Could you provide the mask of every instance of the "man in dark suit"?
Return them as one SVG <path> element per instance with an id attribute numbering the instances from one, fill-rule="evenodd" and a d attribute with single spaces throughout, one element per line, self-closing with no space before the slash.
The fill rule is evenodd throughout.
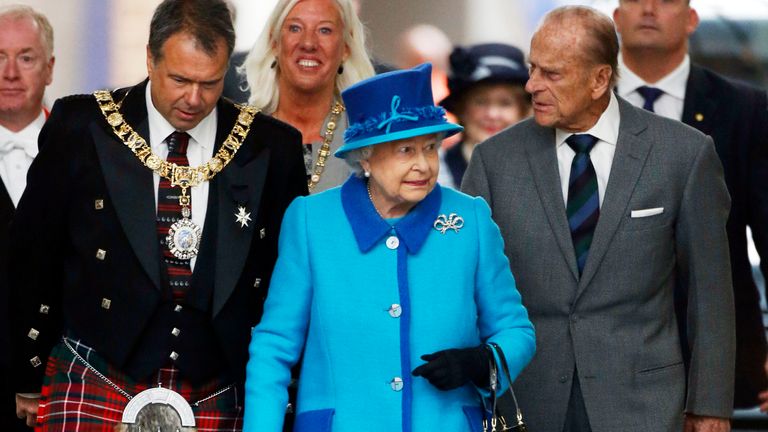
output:
<path id="1" fill-rule="evenodd" d="M 13 5 L 0 8 L 0 347 L 8 347 L 8 285 L 6 280 L 7 236 L 12 217 L 26 184 L 26 174 L 37 152 L 37 137 L 46 119 L 47 114 L 43 106 L 43 98 L 46 86 L 51 83 L 55 59 L 53 55 L 53 31 L 47 18 L 28 6 Z M 8 387 L 8 357 L 4 355 L 0 358 L 0 371 L 1 391 L 0 430 L 25 429 L 24 422 L 15 422 L 14 391 Z"/>
<path id="2" fill-rule="evenodd" d="M 220 0 L 164 0 L 157 8 L 151 22 L 147 56 L 149 80 L 130 88 L 65 98 L 56 102 L 40 137 L 40 153 L 30 169 L 29 181 L 11 228 L 9 278 L 12 295 L 13 383 L 17 393 L 41 393 L 40 399 L 17 398 L 17 408 L 46 430 L 111 430 L 116 423 L 133 421 L 144 403 L 160 400 L 171 402 L 186 425 L 208 430 L 238 430 L 241 426 L 242 387 L 251 327 L 258 322 L 276 254 L 276 244 L 283 212 L 294 197 L 308 193 L 299 132 L 244 105 L 238 107 L 220 97 L 225 73 L 234 44 L 234 31 L 226 4 Z"/>
<path id="3" fill-rule="evenodd" d="M 757 250 L 762 257 L 762 275 L 768 276 L 768 155 L 768 115 L 765 92 L 730 81 L 715 73 L 691 63 L 688 56 L 688 37 L 697 27 L 699 20 L 697 13 L 689 4 L 689 0 L 655 1 L 621 1 L 614 11 L 614 19 L 621 37 L 622 62 L 620 66 L 621 76 L 617 89 L 618 94 L 634 104 L 689 125 L 712 137 L 724 168 L 726 182 L 732 199 L 731 211 L 727 226 L 730 250 L 735 306 L 737 346 L 734 403 L 736 407 L 750 407 L 762 402 L 762 411 L 768 411 L 768 380 L 766 376 L 766 341 L 759 298 L 748 255 L 747 227 L 751 228 Z M 676 302 L 682 337 L 685 342 L 685 305 L 688 297 L 681 291 Z"/>
<path id="4" fill-rule="evenodd" d="M 616 78 L 618 40 L 610 18 L 588 7 L 574 6 L 555 9 L 547 15 L 533 37 L 530 52 L 530 76 L 525 89 L 532 94 L 534 116 L 502 132 L 477 146 L 463 181 L 462 190 L 487 199 L 504 238 L 506 253 L 537 334 L 537 354 L 515 383 L 515 390 L 531 430 L 546 432 L 727 432 L 731 413 L 734 345 L 732 292 L 726 232 L 729 200 L 720 164 L 711 139 L 686 125 L 638 109 L 612 93 Z M 688 308 L 695 342 L 688 381 L 683 367 L 672 297 L 675 284 L 686 284 L 693 296 Z"/>

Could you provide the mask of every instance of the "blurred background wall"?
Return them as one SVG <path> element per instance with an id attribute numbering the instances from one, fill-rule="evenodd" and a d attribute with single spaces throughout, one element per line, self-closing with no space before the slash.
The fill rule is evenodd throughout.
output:
<path id="1" fill-rule="evenodd" d="M 47 14 L 54 27 L 56 63 L 54 81 L 47 93 L 48 105 L 59 96 L 133 84 L 146 76 L 145 48 L 151 13 L 160 0 L 0 0 L 0 4 L 25 3 Z M 530 37 L 541 16 L 552 8 L 562 4 L 589 4 L 610 15 L 618 0 L 360 0 L 362 8 L 361 17 L 369 28 L 369 45 L 375 57 L 384 62 L 395 63 L 399 47 L 396 38 L 403 30 L 419 23 L 429 23 L 443 30 L 454 44 L 466 44 L 491 41 L 502 41 L 518 46 L 527 52 Z M 768 66 L 768 0 L 691 0 L 703 19 L 702 24 L 691 42 L 692 56 L 697 60 L 725 73 L 765 86 Z M 257 36 L 276 0 L 231 0 L 237 7 L 237 50 L 246 50 Z"/>

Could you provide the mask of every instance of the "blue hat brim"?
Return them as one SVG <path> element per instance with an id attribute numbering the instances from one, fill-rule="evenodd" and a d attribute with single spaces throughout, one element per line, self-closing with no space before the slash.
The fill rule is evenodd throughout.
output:
<path id="1" fill-rule="evenodd" d="M 445 137 L 449 137 L 464 130 L 462 126 L 446 122 L 446 123 L 411 129 L 370 137 L 358 140 L 353 140 L 346 143 L 333 154 L 339 158 L 345 158 L 350 151 L 369 146 L 413 137 L 438 133 L 445 133 Z"/>

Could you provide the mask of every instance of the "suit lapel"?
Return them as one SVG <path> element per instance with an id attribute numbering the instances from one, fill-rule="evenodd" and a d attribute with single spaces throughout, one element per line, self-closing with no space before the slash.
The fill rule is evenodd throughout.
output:
<path id="1" fill-rule="evenodd" d="M 534 138 L 527 142 L 526 149 L 530 166 L 538 194 L 557 242 L 566 261 L 573 274 L 574 279 L 578 279 L 578 269 L 574 250 L 566 215 L 565 205 L 562 198 L 562 192 L 555 144 L 554 129 L 540 127 L 533 125 Z"/>
<path id="2" fill-rule="evenodd" d="M 250 136 L 240 149 L 233 160 L 217 177 L 216 185 L 218 193 L 218 222 L 216 244 L 215 282 L 213 300 L 213 317 L 218 314 L 235 288 L 244 267 L 254 235 L 256 235 L 259 206 L 269 162 L 269 152 L 263 143 Z M 234 123 L 239 111 L 234 106 L 220 102 L 217 127 L 216 142 L 217 149 L 226 138 Z M 246 213 L 250 213 L 251 222 L 245 227 L 236 221 L 236 215 L 239 207 L 243 207 Z"/>
<path id="3" fill-rule="evenodd" d="M 7 191 L 7 189 L 1 179 L 0 182 L 0 229 L 6 230 L 10 224 L 14 213 L 15 213 L 15 207 L 11 198 Z M 2 238 L 3 234 L 0 234 L 0 238 Z M 2 252 L 0 252 L 0 256 L 3 256 Z M 0 244 L 1 247 L 5 245 Z"/>
<path id="4" fill-rule="evenodd" d="M 716 100 L 711 97 L 709 93 L 713 86 L 709 83 L 709 80 L 702 69 L 692 64 L 687 82 L 682 119 L 683 123 L 691 126 L 708 135 L 712 135 L 715 123 L 717 104 Z"/>
<path id="5" fill-rule="evenodd" d="M 15 207 L 11 198 L 3 181 L 0 179 L 0 213 L 5 214 L 6 212 L 13 213 L 15 209 Z"/>
<path id="6" fill-rule="evenodd" d="M 154 185 L 152 171 L 139 162 L 135 155 L 114 135 L 105 120 L 91 124 L 90 129 L 109 194 L 122 227 L 142 267 L 158 289 L 161 289 L 160 274 L 160 253 L 157 235 L 154 195 Z M 126 121 L 141 136 L 148 140 L 149 131 L 145 100 L 146 81 L 130 89 L 124 99 L 121 107 L 121 111 Z"/>
<path id="7" fill-rule="evenodd" d="M 648 141 L 640 139 L 638 135 L 647 128 L 647 124 L 636 114 L 636 109 L 623 100 L 619 99 L 621 122 L 617 144 L 598 222 L 583 273 L 579 283 L 579 295 L 589 283 L 594 276 L 624 215 L 632 193 L 641 173 L 650 149 L 651 145 Z"/>

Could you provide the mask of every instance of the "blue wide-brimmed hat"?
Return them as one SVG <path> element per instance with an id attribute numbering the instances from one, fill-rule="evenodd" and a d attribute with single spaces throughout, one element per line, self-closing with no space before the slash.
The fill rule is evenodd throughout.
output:
<path id="1" fill-rule="evenodd" d="M 445 117 L 445 109 L 434 105 L 431 84 L 431 64 L 426 63 L 411 69 L 394 71 L 378 75 L 355 84 L 341 93 L 349 121 L 349 125 L 344 135 L 344 145 L 335 152 L 335 157 L 344 158 L 349 151 L 372 145 L 429 134 L 440 133 L 450 136 L 464 130 L 461 126 L 448 122 Z"/>

